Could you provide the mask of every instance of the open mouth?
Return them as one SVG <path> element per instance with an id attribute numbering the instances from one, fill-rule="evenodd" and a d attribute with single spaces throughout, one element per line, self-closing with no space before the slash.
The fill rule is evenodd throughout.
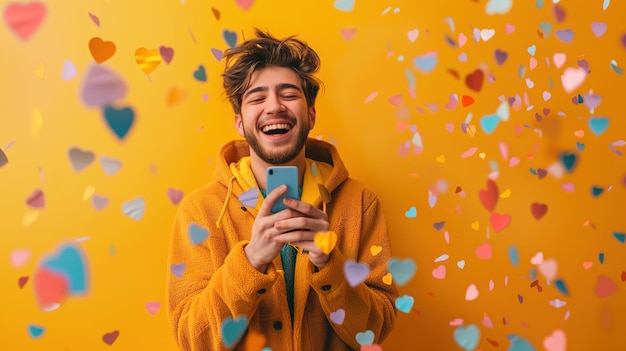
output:
<path id="1" fill-rule="evenodd" d="M 281 123 L 277 124 L 273 124 L 264 126 L 261 131 L 265 134 L 270 136 L 277 135 L 282 135 L 290 131 L 292 127 L 288 124 L 284 123 Z"/>

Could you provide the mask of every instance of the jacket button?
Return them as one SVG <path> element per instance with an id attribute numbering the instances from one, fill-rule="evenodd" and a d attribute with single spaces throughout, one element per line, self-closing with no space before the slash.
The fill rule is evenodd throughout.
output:
<path id="1" fill-rule="evenodd" d="M 282 328 L 282 322 L 280 321 L 275 321 L 273 324 L 274 329 L 277 330 L 281 330 Z"/>
<path id="2" fill-rule="evenodd" d="M 266 291 L 266 289 L 264 288 L 261 289 L 256 292 L 259 294 L 264 294 Z"/>
<path id="3" fill-rule="evenodd" d="M 331 286 L 329 285 L 325 285 L 320 288 L 324 291 L 327 291 L 331 289 Z"/>

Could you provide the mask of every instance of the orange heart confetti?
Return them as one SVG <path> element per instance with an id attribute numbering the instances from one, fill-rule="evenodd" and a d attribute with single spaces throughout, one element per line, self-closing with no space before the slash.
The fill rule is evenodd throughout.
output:
<path id="1" fill-rule="evenodd" d="M 327 232 L 318 232 L 314 237 L 314 242 L 319 249 L 325 254 L 328 255 L 334 248 L 337 242 L 337 234 L 331 230 Z"/>
<path id="2" fill-rule="evenodd" d="M 109 41 L 105 41 L 99 37 L 95 37 L 89 40 L 89 49 L 95 61 L 100 64 L 106 61 L 114 55 L 116 51 L 116 46 L 113 42 Z"/>
<path id="3" fill-rule="evenodd" d="M 382 281 L 387 285 L 391 285 L 393 280 L 392 275 L 391 273 L 387 273 L 384 277 L 383 275 Z"/>
<path id="4" fill-rule="evenodd" d="M 156 69 L 161 62 L 162 58 L 160 54 L 159 49 L 153 49 L 149 50 L 143 47 L 136 50 L 135 55 L 135 60 L 140 69 L 147 75 L 148 75 Z"/>
<path id="5" fill-rule="evenodd" d="M 176 105 L 186 98 L 188 94 L 188 92 L 184 89 L 176 87 L 172 87 L 168 92 L 166 102 L 167 102 L 167 106 L 171 107 Z"/>

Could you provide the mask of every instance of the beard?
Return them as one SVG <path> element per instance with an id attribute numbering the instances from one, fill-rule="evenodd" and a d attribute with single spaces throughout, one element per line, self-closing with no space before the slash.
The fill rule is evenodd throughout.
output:
<path id="1" fill-rule="evenodd" d="M 267 150 L 262 148 L 254 134 L 249 132 L 244 127 L 244 137 L 257 156 L 267 163 L 275 165 L 285 164 L 293 160 L 300 153 L 304 146 L 308 137 L 309 130 L 307 122 L 307 125 L 300 128 L 297 136 L 296 143 L 285 152 L 277 153 L 273 153 L 272 150 Z"/>

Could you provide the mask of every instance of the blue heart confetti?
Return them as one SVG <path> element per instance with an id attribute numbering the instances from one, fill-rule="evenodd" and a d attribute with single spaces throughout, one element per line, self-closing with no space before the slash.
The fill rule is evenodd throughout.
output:
<path id="1" fill-rule="evenodd" d="M 411 310 L 413 306 L 414 302 L 414 298 L 412 296 L 406 295 L 402 295 L 404 296 L 398 297 L 395 301 L 395 305 L 398 310 L 405 313 L 409 313 Z"/>
<path id="2" fill-rule="evenodd" d="M 374 341 L 375 334 L 371 330 L 367 330 L 364 332 L 360 332 L 356 334 L 356 340 L 361 346 L 368 345 L 372 345 Z"/>
<path id="3" fill-rule="evenodd" d="M 562 279 L 556 279 L 554 283 L 555 287 L 564 295 L 567 296 L 569 296 L 569 292 L 567 287 L 565 283 Z"/>
<path id="4" fill-rule="evenodd" d="M 500 117 L 497 115 L 487 115 L 482 117 L 480 123 L 483 130 L 486 134 L 492 134 L 498 125 L 500 121 Z"/>
<path id="5" fill-rule="evenodd" d="M 453 334 L 453 337 L 458 346 L 460 346 L 463 350 L 467 351 L 471 351 L 475 350 L 478 345 L 480 338 L 480 330 L 475 324 L 471 324 L 466 327 L 461 325 L 456 328 Z"/>
<path id="6" fill-rule="evenodd" d="M 519 264 L 519 257 L 517 248 L 514 246 L 510 246 L 508 250 L 509 259 L 513 265 L 513 266 L 517 267 Z"/>
<path id="7" fill-rule="evenodd" d="M 605 257 L 604 252 L 603 254 L 602 252 L 598 254 L 598 259 L 600 264 L 603 264 L 604 263 L 604 259 Z"/>
<path id="8" fill-rule="evenodd" d="M 609 119 L 606 117 L 591 117 L 588 122 L 589 126 L 589 127 L 594 134 L 599 135 L 603 134 L 608 128 L 609 126 Z"/>
<path id="9" fill-rule="evenodd" d="M 188 233 L 191 241 L 194 245 L 198 245 L 202 243 L 208 238 L 210 233 L 209 232 L 208 228 L 203 227 L 199 225 L 196 223 L 190 223 L 188 226 Z"/>
<path id="10" fill-rule="evenodd" d="M 351 12 L 354 8 L 355 4 L 355 0 L 336 0 L 334 3 L 334 7 L 339 10 L 347 12 Z"/>
<path id="11" fill-rule="evenodd" d="M 236 32 L 227 30 L 224 30 L 223 33 L 223 37 L 226 42 L 230 48 L 233 48 L 237 43 L 237 36 Z"/>
<path id="12" fill-rule="evenodd" d="M 585 144 L 580 142 L 578 142 L 576 143 L 577 149 L 580 152 L 584 151 L 585 147 Z"/>
<path id="13" fill-rule="evenodd" d="M 622 233 L 614 232 L 613 235 L 620 243 L 624 244 L 626 240 L 626 234 L 624 233 Z"/>
<path id="14" fill-rule="evenodd" d="M 194 78 L 199 81 L 204 82 L 208 81 L 207 80 L 206 72 L 204 67 L 203 65 L 199 65 L 199 66 L 193 73 Z"/>
<path id="15" fill-rule="evenodd" d="M 604 191 L 604 187 L 592 186 L 591 191 L 593 197 L 597 197 L 601 195 Z"/>
<path id="16" fill-rule="evenodd" d="M 408 218 L 415 218 L 417 215 L 417 211 L 415 207 L 413 205 L 410 209 L 405 212 L 405 216 Z"/>
<path id="17" fill-rule="evenodd" d="M 516 336 L 512 336 L 511 338 L 511 342 L 507 351 L 536 351 L 532 344 L 531 344 L 526 340 L 522 338 Z"/>
<path id="18" fill-rule="evenodd" d="M 429 73 L 433 71 L 436 66 L 438 62 L 437 52 L 430 52 L 423 55 L 414 58 L 413 61 L 414 66 L 425 73 Z"/>
<path id="19" fill-rule="evenodd" d="M 241 315 L 234 319 L 231 317 L 227 317 L 222 321 L 221 326 L 221 330 L 222 340 L 224 344 L 227 348 L 230 348 L 237 343 L 243 334 L 246 330 L 248 326 L 248 321 L 246 315 Z"/>
<path id="20" fill-rule="evenodd" d="M 390 258 L 387 263 L 387 270 L 391 273 L 393 278 L 399 286 L 406 284 L 414 275 L 417 269 L 417 265 L 413 259 L 409 258 L 402 260 L 395 258 Z"/>

